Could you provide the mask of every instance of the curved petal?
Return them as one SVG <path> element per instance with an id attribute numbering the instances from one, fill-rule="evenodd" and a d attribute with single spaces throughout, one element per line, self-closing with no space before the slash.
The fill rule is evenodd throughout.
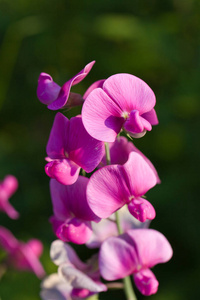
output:
<path id="1" fill-rule="evenodd" d="M 155 218 L 156 215 L 154 207 L 152 206 L 150 202 L 149 203 L 146 199 L 139 197 L 141 198 L 136 198 L 131 201 L 128 205 L 129 212 L 138 220 L 141 222 L 145 222 L 147 219 L 151 220 Z"/>
<path id="2" fill-rule="evenodd" d="M 59 159 L 66 158 L 66 153 L 64 152 L 68 151 L 66 144 L 67 145 L 68 144 L 69 128 L 70 121 L 63 114 L 59 113 L 57 113 L 55 117 L 53 125 L 50 134 L 46 149 L 47 155 L 52 159 Z"/>
<path id="3" fill-rule="evenodd" d="M 70 127 L 68 140 L 69 158 L 82 168 L 88 173 L 93 171 L 97 166 L 100 162 L 103 156 L 104 150 L 104 146 L 103 142 L 97 140 L 90 136 L 86 130 L 85 129 L 83 125 L 81 117 L 77 116 L 70 119 Z"/>
<path id="4" fill-rule="evenodd" d="M 140 271 L 133 276 L 135 284 L 140 292 L 144 295 L 147 296 L 149 296 L 156 293 L 157 292 L 159 283 L 156 278 L 152 271 L 149 269 L 144 269 Z"/>
<path id="5" fill-rule="evenodd" d="M 99 80 L 95 82 L 91 85 L 90 86 L 86 91 L 84 95 L 83 96 L 84 101 L 90 93 L 95 89 L 98 88 L 102 88 L 103 86 L 104 81 L 105 83 L 105 79 L 101 80 Z"/>
<path id="6" fill-rule="evenodd" d="M 41 255 L 43 251 L 43 245 L 40 240 L 34 239 L 29 240 L 26 244 L 26 246 L 27 244 L 29 248 L 30 247 L 33 252 L 37 257 L 41 256 Z"/>
<path id="7" fill-rule="evenodd" d="M 42 103 L 47 105 L 51 103 L 57 98 L 61 88 L 58 84 L 55 83 L 50 75 L 45 73 L 41 73 L 38 80 L 37 95 L 38 98 Z"/>
<path id="8" fill-rule="evenodd" d="M 57 110 L 62 108 L 66 105 L 69 95 L 71 87 L 72 86 L 77 84 L 85 78 L 90 71 L 95 62 L 96 61 L 93 61 L 91 62 L 85 66 L 86 67 L 64 84 L 61 89 L 57 98 L 52 102 L 48 105 L 48 108 L 52 110 Z"/>
<path id="9" fill-rule="evenodd" d="M 10 253 L 16 249 L 19 245 L 19 243 L 18 241 L 13 235 L 10 231 L 2 226 L 0 226 L 0 247 L 4 249 L 6 252 Z"/>
<path id="10" fill-rule="evenodd" d="M 120 131 L 122 126 L 124 122 L 124 118 L 121 116 L 122 112 L 118 105 L 116 105 L 114 101 L 100 88 L 96 88 L 88 96 L 83 105 L 82 112 L 82 117 L 83 123 L 88 133 L 93 137 L 98 140 L 106 142 L 113 142 Z"/>
<path id="11" fill-rule="evenodd" d="M 99 264 L 100 272 L 103 278 L 110 281 L 120 279 L 125 277 L 131 274 L 137 270 L 138 262 L 137 254 L 134 248 L 128 243 L 120 237 L 112 237 L 105 240 L 101 246 L 99 254 Z"/>
<path id="12" fill-rule="evenodd" d="M 157 181 L 157 177 L 152 169 L 143 157 L 139 154 L 135 152 L 131 152 L 128 160 L 122 167 L 124 171 L 124 176 L 126 179 L 126 183 L 129 188 L 130 192 L 130 194 L 136 197 L 139 197 L 143 195 L 150 189 L 156 185 Z"/>
<path id="13" fill-rule="evenodd" d="M 77 269 L 76 269 L 65 264 L 61 264 L 58 270 L 59 274 L 61 274 L 66 281 L 71 283 L 71 285 L 75 288 L 82 289 L 86 289 L 92 292 L 97 293 L 104 291 L 108 290 L 107 289 L 105 285 L 101 283 L 98 283 L 94 281 L 88 276 L 83 273 Z"/>
<path id="14" fill-rule="evenodd" d="M 87 191 L 87 198 L 89 206 L 96 215 L 101 218 L 106 218 L 110 216 L 114 212 L 120 208 L 125 204 L 129 202 L 130 193 L 126 185 L 126 181 L 124 179 L 122 167 L 123 166 L 111 165 L 103 168 L 95 172 L 91 177 L 88 184 Z"/>
<path id="15" fill-rule="evenodd" d="M 157 125 L 159 123 L 155 109 L 154 109 L 150 110 L 150 111 L 143 114 L 142 114 L 141 118 L 142 117 L 147 120 L 150 124 L 155 125 Z"/>
<path id="16" fill-rule="evenodd" d="M 152 110 L 155 105 L 156 101 L 154 93 L 151 89 L 144 81 L 137 77 L 129 74 L 115 74 L 106 80 L 103 85 L 103 89 L 115 102 L 120 107 L 122 111 L 130 113 L 132 110 L 139 110 L 140 115 L 149 111 Z"/>
<path id="17" fill-rule="evenodd" d="M 124 124 L 124 129 L 131 134 L 135 134 L 142 133 L 147 130 L 150 131 L 152 128 L 151 124 L 145 119 L 139 115 L 139 111 L 135 110 L 134 110 L 130 113 L 129 117 Z"/>
<path id="18" fill-rule="evenodd" d="M 55 179 L 60 183 L 64 185 L 71 185 L 75 183 L 76 182 L 79 175 L 80 169 L 81 168 L 74 163 L 74 162 L 67 159 L 64 159 L 60 160 L 56 160 L 52 161 L 47 164 L 46 163 L 45 170 L 46 174 L 51 178 Z"/>
<path id="19" fill-rule="evenodd" d="M 16 191 L 18 188 L 18 181 L 16 177 L 12 175 L 7 175 L 4 179 L 2 183 L 0 183 L 0 190 L 2 189 L 6 192 L 7 196 L 7 197 L 11 197 Z"/>
<path id="20" fill-rule="evenodd" d="M 56 232 L 57 237 L 61 239 L 62 241 L 75 243 L 76 244 L 83 244 L 87 242 L 90 238 L 92 234 L 91 223 L 92 222 L 84 221 L 80 220 L 76 218 L 74 218 L 70 220 L 70 221 L 62 223 L 58 228 Z"/>
<path id="21" fill-rule="evenodd" d="M 173 252 L 171 246 L 168 241 L 163 234 L 155 230 L 151 229 L 134 229 L 136 230 L 131 230 L 127 231 L 126 236 L 129 240 L 130 245 L 132 243 L 133 247 L 136 247 L 140 265 L 144 268 L 150 268 L 154 266 L 159 263 L 163 263 L 166 262 L 171 259 Z"/>
<path id="22" fill-rule="evenodd" d="M 50 188 L 53 206 L 53 210 L 56 217 L 64 221 L 69 218 L 74 216 L 79 219 L 87 221 L 99 221 L 99 219 L 92 211 L 89 206 L 87 202 L 86 195 L 86 189 L 89 179 L 80 175 L 77 180 L 74 184 L 69 186 L 65 186 L 61 184 L 54 180 L 51 180 L 50 184 Z"/>
<path id="23" fill-rule="evenodd" d="M 75 251 L 70 245 L 60 240 L 56 240 L 51 244 L 50 253 L 51 260 L 57 265 L 60 265 L 64 263 L 71 265 L 71 264 L 75 266 L 77 268 L 83 271 L 87 268 L 87 265 L 80 260 Z"/>

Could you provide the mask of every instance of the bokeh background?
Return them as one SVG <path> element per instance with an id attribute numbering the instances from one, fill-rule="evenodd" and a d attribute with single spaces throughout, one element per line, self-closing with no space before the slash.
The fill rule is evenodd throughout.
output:
<path id="1" fill-rule="evenodd" d="M 19 188 L 16 194 L 12 197 L 11 202 L 21 215 L 20 219 L 16 221 L 11 220 L 4 214 L 0 213 L 0 224 L 10 229 L 17 238 L 24 240 L 34 237 L 42 240 L 44 244 L 43 264 L 48 274 L 56 270 L 49 257 L 49 247 L 54 238 L 48 219 L 52 212 L 51 202 L 49 194 L 49 181 L 44 172 L 45 148 L 53 121 L 55 112 L 49 110 L 37 100 L 36 94 L 37 82 L 40 71 L 51 74 L 54 80 L 61 85 L 73 76 L 92 60 L 97 60 L 90 74 L 78 85 L 73 87 L 73 91 L 83 94 L 88 86 L 95 80 L 106 78 L 116 73 L 124 72 L 133 74 L 145 80 L 155 92 L 157 99 L 156 109 L 160 124 L 143 138 L 135 141 L 135 145 L 149 157 L 156 167 L 163 182 L 148 193 L 148 197 L 156 208 L 157 216 L 150 226 L 165 234 L 171 243 L 174 250 L 174 257 L 168 264 L 155 266 L 154 271 L 160 283 L 159 292 L 148 299 L 161 300 L 186 300 L 199 298 L 200 270 L 200 227 L 199 174 L 200 152 L 199 142 L 200 84 L 200 0 L 103 0 L 99 1 L 89 0 L 68 1 L 64 0 L 0 0 L 0 181 L 7 174 L 14 174 L 19 179 Z M 40 281 L 32 274 L 9 270 L 0 281 L 0 300 L 39 300 Z M 126 299 L 122 292 L 111 292 L 100 295 L 100 299 Z M 89 254 L 82 245 L 80 255 L 84 260 Z M 146 298 L 137 293 L 138 299 Z M 68 116 L 76 112 L 72 110 Z"/>

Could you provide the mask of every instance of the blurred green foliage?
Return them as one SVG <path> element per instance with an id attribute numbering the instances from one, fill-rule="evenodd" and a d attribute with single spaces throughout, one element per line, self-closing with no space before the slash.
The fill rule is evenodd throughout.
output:
<path id="1" fill-rule="evenodd" d="M 12 203 L 21 214 L 21 218 L 17 221 L 9 220 L 6 215 L 0 214 L 1 225 L 8 227 L 16 237 L 25 240 L 34 237 L 43 240 L 45 249 L 42 261 L 48 274 L 57 269 L 49 260 L 49 244 L 55 239 L 48 221 L 52 211 L 48 185 L 49 180 L 44 172 L 45 147 L 55 114 L 39 102 L 36 97 L 37 78 L 42 71 L 51 74 L 55 81 L 61 85 L 79 71 L 89 62 L 95 59 L 96 63 L 88 76 L 77 86 L 73 87 L 74 92 L 83 93 L 92 82 L 120 72 L 132 73 L 146 81 L 155 92 L 157 99 L 156 108 L 160 124 L 143 138 L 135 141 L 136 146 L 150 158 L 158 170 L 163 183 L 148 193 L 148 197 L 156 208 L 157 216 L 150 226 L 164 233 L 171 243 L 174 250 L 173 260 L 165 265 L 160 265 L 155 268 L 155 273 L 160 283 L 159 293 L 147 299 L 164 300 L 186 300 L 199 298 L 200 266 L 200 255 L 199 220 L 200 202 L 198 198 L 199 182 L 198 166 L 200 161 L 199 140 L 200 86 L 199 82 L 200 74 L 200 0 L 114 0 L 91 1 L 43 0 L 0 0 L 0 176 L 1 180 L 7 174 L 14 174 L 19 179 L 19 190 L 11 199 Z M 21 273 L 9 270 L 0 282 L 0 300 L 34 300 L 39 299 L 40 282 L 33 274 Z M 123 293 L 111 292 L 100 295 L 100 299 L 124 299 Z M 82 257 L 87 258 L 90 254 L 83 245 Z M 145 299 L 137 291 L 138 299 Z M 77 111 L 69 111 L 69 117 Z"/>

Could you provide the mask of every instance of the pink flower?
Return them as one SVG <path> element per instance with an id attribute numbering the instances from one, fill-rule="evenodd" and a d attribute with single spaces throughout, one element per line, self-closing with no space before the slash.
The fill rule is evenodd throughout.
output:
<path id="1" fill-rule="evenodd" d="M 83 126 L 81 116 L 74 117 L 69 120 L 63 115 L 61 113 L 57 113 L 55 117 L 54 123 L 51 131 L 46 150 L 48 156 L 47 161 L 49 161 L 45 167 L 45 171 L 48 176 L 55 179 L 61 183 L 67 185 L 73 184 L 77 180 L 81 167 L 88 173 L 94 170 L 97 166 L 101 160 L 103 155 L 104 147 L 103 143 L 91 137 L 87 132 Z"/>
<path id="2" fill-rule="evenodd" d="M 135 147 L 133 143 L 128 141 L 127 138 L 123 137 L 124 136 L 119 136 L 113 143 L 109 143 L 110 155 L 111 160 L 111 164 L 118 164 L 122 165 L 126 163 L 129 157 L 129 154 L 132 152 L 136 152 L 142 156 L 149 165 L 154 172 L 157 178 L 157 183 L 159 183 L 161 182 L 157 172 L 155 168 L 151 162 L 139 149 Z M 107 164 L 106 157 L 106 155 L 104 155 L 100 164 L 99 167 L 108 165 Z"/>
<path id="3" fill-rule="evenodd" d="M 78 105 L 82 104 L 82 98 L 79 94 L 70 93 L 70 90 L 72 86 L 77 84 L 83 80 L 87 75 L 90 71 L 95 62 L 96 61 L 93 61 L 88 64 L 87 64 L 83 70 L 82 70 L 72 78 L 69 80 L 61 87 L 53 81 L 52 77 L 49 75 L 45 73 L 41 73 L 39 77 L 37 91 L 37 96 L 40 101 L 44 104 L 48 105 L 48 108 L 52 110 L 57 110 L 63 108 L 67 103 L 69 106 L 68 99 L 70 100 L 70 105 Z"/>
<path id="4" fill-rule="evenodd" d="M 99 140 L 106 142 L 113 142 L 119 132 L 123 129 L 133 137 L 140 137 L 152 129 L 152 125 L 158 124 L 158 120 L 154 108 L 156 101 L 154 93 L 146 83 L 140 79 L 130 74 L 117 74 L 108 78 L 103 84 L 102 88 L 96 88 L 88 95 L 83 105 L 82 113 L 83 123 L 86 129 L 90 135 Z"/>
<path id="5" fill-rule="evenodd" d="M 133 274 L 134 281 L 137 287 L 142 294 L 148 296 L 156 293 L 158 288 L 158 282 L 154 274 L 150 269 L 159 263 L 164 263 L 171 259 L 173 252 L 171 246 L 162 233 L 152 229 L 135 229 L 128 231 L 124 234 L 117 237 L 112 237 L 106 240 L 101 246 L 99 256 L 99 262 L 100 272 L 103 278 L 110 281 L 120 279 Z"/>
<path id="6" fill-rule="evenodd" d="M 8 255 L 7 260 L 8 264 L 12 265 L 14 267 L 19 270 L 26 270 L 34 272 L 39 278 L 43 277 L 45 274 L 45 272 L 39 260 L 40 255 L 41 255 L 43 250 L 43 246 L 41 242 L 40 241 L 36 239 L 32 239 L 30 240 L 26 243 L 19 241 L 15 238 L 9 230 L 1 226 L 0 227 L 0 247 L 6 251 Z"/>
<path id="7" fill-rule="evenodd" d="M 117 227 L 115 214 L 114 214 L 109 217 L 109 219 L 103 219 L 98 223 L 92 222 L 92 230 L 93 232 L 90 239 L 86 242 L 86 246 L 89 248 L 97 248 L 108 238 L 112 236 L 118 236 L 118 231 Z M 125 232 L 129 230 L 129 229 L 144 228 L 148 228 L 150 224 L 150 220 L 147 220 L 143 223 L 139 221 L 130 214 L 126 206 L 123 206 L 119 211 L 120 221 L 121 227 L 123 232 Z"/>
<path id="8" fill-rule="evenodd" d="M 157 183 L 157 177 L 154 171 L 142 156 L 135 152 L 130 152 L 128 161 L 123 165 L 111 165 L 104 167 L 97 171 L 91 176 L 87 189 L 87 198 L 89 206 L 96 215 L 101 218 L 106 218 L 126 204 L 127 204 L 130 212 L 135 218 L 142 222 L 143 222 L 147 219 L 155 219 L 155 211 L 152 205 L 145 199 L 142 196 Z"/>
<path id="9" fill-rule="evenodd" d="M 72 185 L 66 186 L 59 183 L 53 179 L 50 182 L 50 189 L 53 207 L 54 216 L 50 218 L 55 234 L 56 232 L 57 237 L 64 241 L 72 242 L 78 244 L 84 244 L 90 237 L 92 233 L 91 221 L 99 221 L 99 219 L 92 211 L 88 205 L 86 198 L 86 189 L 89 179 L 85 177 L 79 176 L 78 180 Z"/>
<path id="10" fill-rule="evenodd" d="M 18 183 L 17 179 L 13 176 L 11 175 L 7 175 L 1 183 L 0 181 L 0 210 L 6 212 L 9 217 L 13 219 L 17 219 L 19 216 L 19 214 L 9 202 L 9 198 L 15 193 L 18 187 Z"/>
<path id="11" fill-rule="evenodd" d="M 58 274 L 53 274 L 48 277 L 43 281 L 42 286 L 41 296 L 43 300 L 51 300 L 49 299 L 60 300 L 86 298 L 94 294 L 107 290 L 106 286 L 100 282 L 100 274 L 97 268 L 96 270 L 97 261 L 97 257 L 95 256 L 89 261 L 87 263 L 83 263 L 79 258 L 73 248 L 59 240 L 53 242 L 51 247 L 50 254 L 52 260 L 55 264 L 59 266 L 58 270 Z"/>

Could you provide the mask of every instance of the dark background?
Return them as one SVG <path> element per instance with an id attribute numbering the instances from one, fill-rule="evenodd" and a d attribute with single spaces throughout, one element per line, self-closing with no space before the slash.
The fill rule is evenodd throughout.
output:
<path id="1" fill-rule="evenodd" d="M 150 226 L 166 235 L 174 250 L 174 257 L 168 264 L 155 266 L 154 271 L 160 283 L 159 292 L 148 299 L 161 300 L 186 300 L 199 298 L 200 266 L 200 222 L 199 213 L 200 209 L 199 194 L 199 120 L 200 102 L 199 98 L 200 58 L 200 0 L 123 0 L 79 1 L 49 0 L 0 0 L 0 180 L 7 174 L 14 174 L 19 179 L 19 188 L 16 194 L 12 197 L 11 202 L 21 215 L 20 219 L 16 221 L 11 220 L 4 214 L 0 214 L 0 224 L 10 229 L 16 237 L 25 241 L 34 236 L 44 242 L 44 253 L 41 259 L 48 274 L 56 270 L 49 257 L 49 246 L 55 238 L 47 219 L 53 213 L 49 193 L 49 181 L 44 172 L 45 149 L 55 112 L 49 110 L 37 100 L 36 94 L 37 82 L 40 72 L 50 73 L 54 80 L 61 85 L 73 76 L 92 60 L 97 60 L 90 74 L 78 85 L 73 87 L 73 91 L 83 94 L 88 86 L 96 80 L 108 77 L 116 73 L 124 72 L 133 74 L 145 80 L 155 92 L 157 99 L 156 109 L 160 123 L 143 138 L 135 141 L 135 145 L 149 157 L 158 170 L 162 183 L 148 193 L 148 198 L 156 208 L 157 216 Z M 0 300 L 39 300 L 40 281 L 32 274 L 9 270 L 0 281 Z M 100 299 L 126 299 L 122 292 L 101 294 Z M 85 258 L 90 254 L 85 254 L 83 245 L 81 257 Z M 138 293 L 138 299 L 146 298 Z M 72 110 L 67 116 L 77 112 Z"/>

